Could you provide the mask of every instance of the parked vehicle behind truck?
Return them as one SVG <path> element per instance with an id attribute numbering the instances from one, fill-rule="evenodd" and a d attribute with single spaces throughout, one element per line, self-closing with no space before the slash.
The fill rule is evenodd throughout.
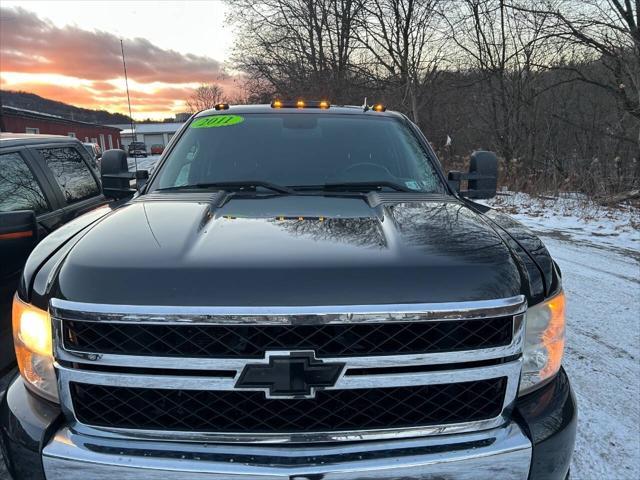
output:
<path id="1" fill-rule="evenodd" d="M 444 174 L 426 138 L 405 116 L 382 107 L 337 107 L 324 102 L 274 102 L 267 106 L 220 106 L 194 115 L 170 142 L 151 178 L 138 172 L 138 190 L 129 201 L 99 217 L 77 218 L 56 241 L 38 246 L 28 260 L 14 303 L 14 335 L 21 373 L 8 389 L 2 404 L 2 442 L 9 469 L 16 478 L 50 479 L 125 478 L 448 479 L 566 479 L 576 431 L 576 402 L 562 364 L 564 344 L 564 298 L 560 271 L 541 241 L 517 221 L 470 200 L 496 195 L 497 160 L 491 152 L 474 152 L 469 172 Z M 102 182 L 105 195 L 124 200 L 132 195 L 125 151 L 111 150 L 102 154 Z"/>
<path id="2" fill-rule="evenodd" d="M 152 145 L 151 146 L 151 154 L 154 155 L 160 155 L 163 153 L 164 149 L 164 145 L 160 144 L 154 144 Z"/>
<path id="3" fill-rule="evenodd" d="M 37 243 L 69 221 L 108 202 L 102 194 L 97 171 L 92 168 L 92 159 L 78 140 L 65 136 L 0 133 L 0 355 L 0 371 L 15 365 L 15 359 L 11 328 L 11 307 L 14 293 L 18 287 L 21 270 L 31 251 Z"/>
<path id="4" fill-rule="evenodd" d="M 139 142 L 135 141 L 128 144 L 128 152 L 129 156 L 136 157 L 138 156 L 147 157 L 147 150 L 145 142 Z"/>

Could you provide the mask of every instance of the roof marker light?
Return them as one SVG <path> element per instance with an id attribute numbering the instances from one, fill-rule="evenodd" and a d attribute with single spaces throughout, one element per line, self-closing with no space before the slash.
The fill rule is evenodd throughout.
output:
<path id="1" fill-rule="evenodd" d="M 294 100 L 284 100 L 276 99 L 271 102 L 271 108 L 277 108 L 275 109 L 286 108 L 309 109 L 327 109 L 331 108 L 331 104 L 328 100 L 312 101 L 306 101 L 302 99 Z"/>
<path id="2" fill-rule="evenodd" d="M 386 107 L 382 104 L 378 104 L 380 103 L 373 105 L 372 109 L 377 112 L 382 112 L 386 111 Z"/>
<path id="3" fill-rule="evenodd" d="M 227 103 L 219 103 L 214 106 L 215 110 L 228 110 L 229 108 L 229 104 Z"/>

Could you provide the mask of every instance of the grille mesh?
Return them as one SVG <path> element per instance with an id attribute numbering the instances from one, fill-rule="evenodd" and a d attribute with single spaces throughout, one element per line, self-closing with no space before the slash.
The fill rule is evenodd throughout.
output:
<path id="1" fill-rule="evenodd" d="M 500 414 L 507 382 L 506 377 L 478 381 L 438 385 L 365 389 L 318 391 L 315 399 L 266 399 L 264 393 L 248 391 L 204 391 L 152 389 L 104 386 L 75 383 L 70 384 L 75 413 L 79 421 L 89 425 L 152 430 L 173 430 L 248 433 L 305 433 L 319 431 L 361 430 L 381 428 L 396 428 L 435 425 L 490 419 Z"/>
<path id="2" fill-rule="evenodd" d="M 228 357 L 261 358 L 267 350 L 314 350 L 317 356 L 350 356 L 406 354 L 479 349 L 508 345 L 512 338 L 512 317 L 476 320 L 308 325 L 168 325 L 128 324 L 100 322 L 64 321 L 64 343 L 66 348 L 89 353 L 109 353 L 116 354 L 221 358 Z"/>

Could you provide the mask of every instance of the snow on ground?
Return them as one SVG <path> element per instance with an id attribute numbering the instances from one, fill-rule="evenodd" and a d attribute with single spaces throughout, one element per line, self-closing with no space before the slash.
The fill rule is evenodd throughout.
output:
<path id="1" fill-rule="evenodd" d="M 567 342 L 564 364 L 576 393 L 579 406 L 579 419 L 577 441 L 572 467 L 572 479 L 640 479 L 640 232 L 639 211 L 630 208 L 605 209 L 570 199 L 536 201 L 521 193 L 511 197 L 499 197 L 487 203 L 512 215 L 539 234 L 562 269 L 564 286 L 567 296 Z"/>
<path id="2" fill-rule="evenodd" d="M 129 171 L 136 171 L 136 159 L 137 161 L 137 170 L 147 170 L 151 173 L 157 162 L 161 156 L 159 155 L 150 155 L 146 157 L 138 157 L 137 159 L 133 157 L 128 157 Z"/>
<path id="3" fill-rule="evenodd" d="M 640 209 L 626 206 L 607 208 L 586 200 L 578 194 L 566 194 L 562 198 L 547 197 L 535 198 L 523 193 L 499 195 L 493 199 L 484 203 L 508 213 L 518 220 L 523 221 L 531 228 L 539 232 L 550 232 L 556 235 L 565 235 L 576 241 L 587 241 L 595 245 L 610 246 L 626 249 L 640 250 Z"/>

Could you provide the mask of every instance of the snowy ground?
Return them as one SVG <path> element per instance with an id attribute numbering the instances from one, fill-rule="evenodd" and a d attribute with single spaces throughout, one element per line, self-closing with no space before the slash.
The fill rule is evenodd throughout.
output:
<path id="1" fill-rule="evenodd" d="M 575 194 L 566 194 L 561 198 L 544 197 L 534 199 L 525 193 L 499 195 L 490 201 L 484 203 L 499 209 L 511 215 L 537 232 L 550 234 L 558 238 L 564 236 L 567 241 L 581 242 L 598 247 L 612 247 L 636 251 L 637 256 L 640 249 L 640 209 L 627 206 L 621 206 L 614 208 L 607 208 L 588 201 Z"/>
<path id="2" fill-rule="evenodd" d="M 131 171 L 135 171 L 136 159 L 137 163 L 137 170 L 147 170 L 151 173 L 156 164 L 160 157 L 160 155 L 150 155 L 147 157 L 138 157 L 137 159 L 133 157 L 129 157 L 128 160 L 129 168 Z"/>
<path id="3" fill-rule="evenodd" d="M 511 214 L 539 234 L 562 269 L 564 286 L 567 296 L 567 346 L 564 364 L 576 392 L 579 405 L 578 437 L 572 467 L 572 479 L 640 479 L 640 252 L 639 211 L 630 209 L 607 210 L 566 199 L 539 202 L 520 194 L 514 197 L 501 197 L 489 203 Z"/>

